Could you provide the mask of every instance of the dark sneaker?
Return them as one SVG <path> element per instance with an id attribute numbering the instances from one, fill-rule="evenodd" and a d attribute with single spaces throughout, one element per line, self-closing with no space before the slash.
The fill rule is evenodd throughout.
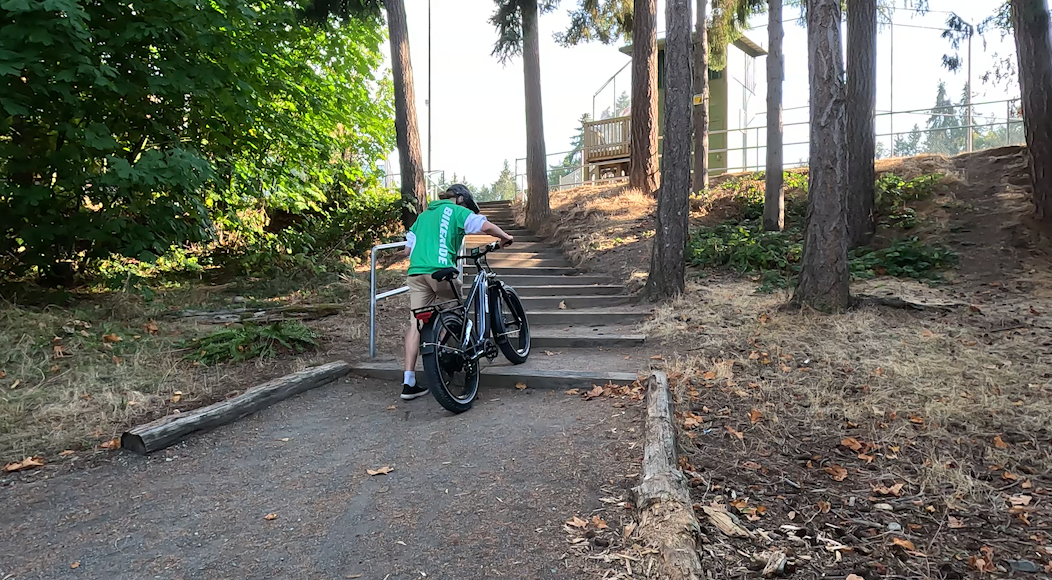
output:
<path id="1" fill-rule="evenodd" d="M 401 399 L 408 401 L 425 395 L 429 392 L 427 387 L 423 387 L 418 384 L 414 387 L 404 383 Z"/>

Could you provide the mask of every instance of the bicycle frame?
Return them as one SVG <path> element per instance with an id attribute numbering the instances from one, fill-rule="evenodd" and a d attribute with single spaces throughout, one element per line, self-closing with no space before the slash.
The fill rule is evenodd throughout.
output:
<path id="1" fill-rule="evenodd" d="M 420 310 L 420 312 L 433 312 L 432 316 L 441 312 L 462 309 L 464 313 L 464 327 L 460 330 L 463 334 L 460 338 L 460 349 L 468 360 L 473 362 L 481 358 L 486 354 L 489 329 L 489 290 L 491 278 L 495 276 L 489 266 L 484 254 L 464 257 L 474 260 L 477 270 L 475 280 L 466 299 L 462 298 L 452 281 L 449 282 L 457 298 L 457 307 L 445 308 L 440 304 Z M 439 348 L 449 348 L 437 343 L 422 343 L 422 349 Z M 475 342 L 470 341 L 473 330 L 477 331 L 479 340 Z M 474 307 L 474 316 L 469 315 Z"/>

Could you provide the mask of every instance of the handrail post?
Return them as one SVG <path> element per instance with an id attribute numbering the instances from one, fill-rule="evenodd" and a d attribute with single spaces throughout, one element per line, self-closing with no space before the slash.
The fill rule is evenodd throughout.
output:
<path id="1" fill-rule="evenodd" d="M 376 257 L 379 246 L 374 246 L 371 251 L 370 264 L 370 291 L 369 314 L 370 323 L 369 332 L 369 354 L 370 358 L 375 358 L 376 352 L 376 331 L 375 327 L 376 311 Z"/>
<path id="2" fill-rule="evenodd" d="M 370 292 L 369 315 L 369 350 L 370 358 L 375 358 L 376 352 L 376 307 L 379 300 L 403 293 L 409 290 L 408 286 L 404 286 L 378 295 L 376 292 L 376 262 L 377 254 L 379 250 L 405 247 L 408 244 L 404 241 L 377 245 L 371 249 L 370 260 Z"/>

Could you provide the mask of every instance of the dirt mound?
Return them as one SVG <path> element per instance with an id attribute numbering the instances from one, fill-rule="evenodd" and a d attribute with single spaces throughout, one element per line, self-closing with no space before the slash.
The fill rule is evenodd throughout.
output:
<path id="1" fill-rule="evenodd" d="M 961 256 L 959 278 L 986 283 L 1018 277 L 1050 265 L 1052 242 L 1031 219 L 1030 181 L 1024 147 L 1005 147 L 951 157 L 933 155 L 879 160 L 876 164 L 877 175 L 892 173 L 906 180 L 930 174 L 943 174 L 937 195 L 917 209 L 929 223 L 910 235 L 934 236 L 951 246 Z M 593 185 L 551 192 L 552 222 L 546 230 L 580 268 L 619 274 L 633 287 L 638 287 L 649 268 L 650 249 L 648 241 L 653 235 L 656 200 L 622 184 L 601 186 Z M 741 192 L 762 192 L 764 185 L 762 172 L 714 176 L 709 193 L 692 199 L 691 223 L 713 225 L 734 217 L 742 205 Z M 804 202 L 807 168 L 790 170 L 786 186 L 787 204 Z"/>

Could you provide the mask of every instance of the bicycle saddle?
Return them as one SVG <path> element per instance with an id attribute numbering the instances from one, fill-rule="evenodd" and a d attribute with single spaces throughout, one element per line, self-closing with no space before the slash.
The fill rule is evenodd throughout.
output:
<path id="1" fill-rule="evenodd" d="M 435 280 L 441 282 L 449 281 L 455 278 L 459 273 L 458 269 L 454 267 L 450 267 L 448 268 L 444 268 L 432 273 L 431 277 Z"/>

